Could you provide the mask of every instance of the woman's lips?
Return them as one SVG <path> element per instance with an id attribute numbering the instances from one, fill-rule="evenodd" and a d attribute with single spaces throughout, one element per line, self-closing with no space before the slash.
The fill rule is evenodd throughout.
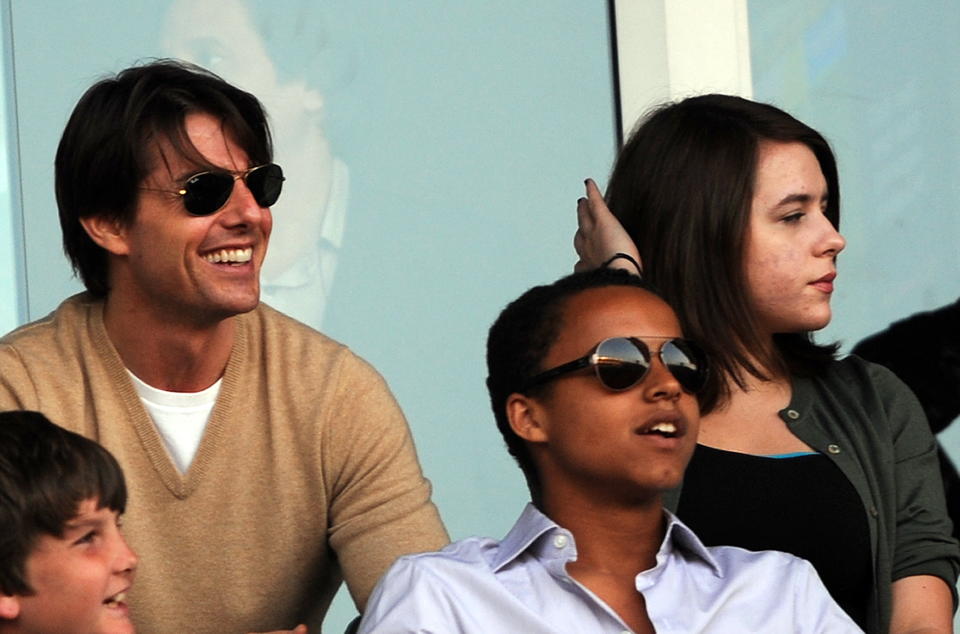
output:
<path id="1" fill-rule="evenodd" d="M 830 273 L 810 283 L 810 285 L 825 293 L 829 294 L 833 292 L 834 288 L 833 282 L 836 277 L 836 273 Z"/>

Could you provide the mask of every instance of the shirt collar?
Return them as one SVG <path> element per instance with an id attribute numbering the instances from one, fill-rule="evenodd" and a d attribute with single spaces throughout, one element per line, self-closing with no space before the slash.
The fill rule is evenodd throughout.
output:
<path id="1" fill-rule="evenodd" d="M 496 554 L 491 562 L 491 566 L 495 572 L 527 550 L 540 536 L 554 529 L 560 529 L 560 527 L 531 503 L 528 503 L 517 521 L 502 541 Z"/>
<path id="2" fill-rule="evenodd" d="M 723 571 L 719 564 L 707 548 L 692 530 L 665 508 L 664 512 L 668 522 L 665 536 L 657 555 L 658 565 L 666 560 L 673 546 L 691 556 L 697 557 L 704 561 L 712 570 L 716 576 L 723 577 Z"/>
<path id="3" fill-rule="evenodd" d="M 490 563 L 491 567 L 495 572 L 518 557 L 532 546 L 544 534 L 554 531 L 562 531 L 573 542 L 573 536 L 536 508 L 532 503 L 528 503 L 517 521 L 502 541 Z M 668 521 L 665 536 L 656 557 L 658 567 L 665 562 L 674 548 L 686 554 L 703 560 L 719 578 L 723 576 L 722 570 L 718 563 L 694 532 L 669 511 L 663 510 Z"/>

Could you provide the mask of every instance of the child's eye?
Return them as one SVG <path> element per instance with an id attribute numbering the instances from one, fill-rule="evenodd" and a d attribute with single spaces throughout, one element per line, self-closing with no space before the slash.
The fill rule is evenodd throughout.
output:
<path id="1" fill-rule="evenodd" d="M 97 531 L 91 530 L 85 534 L 80 538 L 73 543 L 77 544 L 83 544 L 92 543 L 97 536 Z"/>

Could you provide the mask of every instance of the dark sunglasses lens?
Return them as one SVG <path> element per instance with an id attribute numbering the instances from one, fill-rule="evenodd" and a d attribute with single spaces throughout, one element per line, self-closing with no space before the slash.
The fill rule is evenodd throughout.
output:
<path id="1" fill-rule="evenodd" d="M 645 349 L 641 349 L 631 340 L 623 338 L 612 338 L 604 341 L 597 347 L 596 366 L 597 376 L 604 386 L 612 390 L 625 390 L 638 383 L 646 374 L 649 368 L 649 352 Z"/>
<path id="2" fill-rule="evenodd" d="M 246 178 L 246 183 L 258 204 L 262 207 L 272 206 L 278 199 L 281 192 L 284 179 L 281 167 L 275 164 L 268 164 L 256 168 L 249 173 Z"/>
<path id="3" fill-rule="evenodd" d="M 233 188 L 234 179 L 230 174 L 211 172 L 205 172 L 191 177 L 185 185 L 184 205 L 188 212 L 194 215 L 203 216 L 212 214 L 223 206 L 229 198 Z"/>
<path id="4" fill-rule="evenodd" d="M 662 348 L 660 354 L 664 364 L 685 390 L 695 394 L 705 386 L 707 372 L 704 353 L 693 343 L 683 340 L 675 339 L 665 343 Z"/>

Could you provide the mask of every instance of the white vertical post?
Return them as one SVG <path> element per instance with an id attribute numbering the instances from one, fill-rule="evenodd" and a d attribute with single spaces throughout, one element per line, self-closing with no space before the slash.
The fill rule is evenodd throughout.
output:
<path id="1" fill-rule="evenodd" d="M 19 159 L 15 107 L 14 72 L 11 30 L 11 9 L 10 0 L 0 0 L 0 273 L 0 336 L 26 320 L 26 291 L 22 233 L 22 215 L 20 201 L 19 172 Z"/>
<path id="2" fill-rule="evenodd" d="M 747 0 L 615 0 L 617 47 L 622 124 L 625 137 L 641 115 L 652 106 L 661 102 L 709 92 L 721 92 L 748 97 L 752 96 Z"/>

